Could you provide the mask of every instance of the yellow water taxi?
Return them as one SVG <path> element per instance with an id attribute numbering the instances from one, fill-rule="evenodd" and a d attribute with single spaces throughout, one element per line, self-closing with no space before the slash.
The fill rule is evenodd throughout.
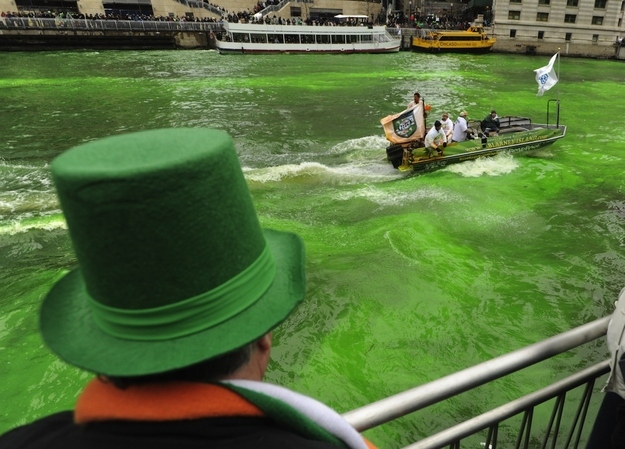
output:
<path id="1" fill-rule="evenodd" d="M 463 31 L 441 30 L 419 30 L 419 34 L 413 37 L 412 44 L 412 49 L 417 51 L 438 52 L 463 52 L 484 53 L 490 51 L 496 40 L 496 38 L 488 36 L 483 27 L 479 26 L 472 26 Z"/>

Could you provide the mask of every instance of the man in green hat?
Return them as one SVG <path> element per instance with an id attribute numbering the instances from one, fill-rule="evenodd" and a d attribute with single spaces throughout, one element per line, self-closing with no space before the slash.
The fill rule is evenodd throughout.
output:
<path id="1" fill-rule="evenodd" d="M 66 362 L 97 374 L 81 394 L 74 411 L 57 413 L 13 430 L 0 437 L 0 448 L 114 449 L 159 448 L 296 448 L 306 449 L 343 448 L 366 449 L 370 445 L 334 411 L 313 399 L 262 381 L 269 359 L 272 329 L 282 322 L 305 297 L 304 245 L 296 234 L 261 228 L 230 137 L 222 131 L 203 129 L 166 129 L 111 137 L 81 145 L 58 156 L 50 166 L 79 265 L 52 288 L 41 307 L 40 328 L 45 344 Z"/>

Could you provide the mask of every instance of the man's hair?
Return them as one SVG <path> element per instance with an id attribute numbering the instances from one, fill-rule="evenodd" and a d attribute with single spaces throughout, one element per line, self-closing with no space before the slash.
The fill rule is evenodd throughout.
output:
<path id="1" fill-rule="evenodd" d="M 256 340 L 240 348 L 211 359 L 207 360 L 185 367 L 160 373 L 138 376 L 98 376 L 101 378 L 113 384 L 120 389 L 124 389 L 134 385 L 142 385 L 152 383 L 158 383 L 178 381 L 201 382 L 213 382 L 224 378 L 233 373 L 249 361 Z"/>

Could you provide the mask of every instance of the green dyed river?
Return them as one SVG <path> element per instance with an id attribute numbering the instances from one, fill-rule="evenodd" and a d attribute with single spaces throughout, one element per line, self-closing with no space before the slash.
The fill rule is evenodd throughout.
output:
<path id="1" fill-rule="evenodd" d="M 0 53 L 0 404 L 0 432 L 43 415 L 72 407 L 77 395 L 91 375 L 63 364 L 43 346 L 36 327 L 39 303 L 54 282 L 77 264 L 49 174 L 49 161 L 73 145 L 110 135 L 163 127 L 215 127 L 230 132 L 234 140 L 263 226 L 298 232 L 307 244 L 308 293 L 304 305 L 274 333 L 276 346 L 267 379 L 310 395 L 344 412 L 546 338 L 610 313 L 620 290 L 625 286 L 625 130 L 625 67 L 622 62 L 562 58 L 559 84 L 539 98 L 533 70 L 547 64 L 549 56 L 499 55 L 330 55 L 221 56 L 211 51 Z M 568 126 L 567 136 L 548 148 L 533 153 L 466 162 L 422 176 L 399 174 L 384 160 L 386 143 L 379 119 L 404 109 L 416 89 L 432 107 L 428 125 L 445 110 L 455 119 L 461 110 L 478 120 L 495 108 L 500 116 L 523 115 L 544 123 L 549 99 L 559 95 L 562 105 L 560 122 Z M 397 448 L 561 378 L 608 356 L 602 341 L 521 372 L 444 404 L 366 432 L 379 447 Z"/>

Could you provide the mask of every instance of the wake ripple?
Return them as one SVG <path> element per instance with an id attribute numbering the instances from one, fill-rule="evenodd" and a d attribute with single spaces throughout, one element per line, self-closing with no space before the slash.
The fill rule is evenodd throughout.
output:
<path id="1" fill-rule="evenodd" d="M 499 176 L 510 173 L 519 167 L 519 163 L 512 155 L 505 153 L 500 153 L 493 157 L 483 158 L 479 158 L 475 160 L 452 165 L 442 170 L 466 177 L 479 177 L 484 175 L 489 176 Z"/>
<path id="2" fill-rule="evenodd" d="M 403 176 L 386 161 L 384 148 L 389 143 L 381 136 L 368 136 L 339 143 L 328 149 L 324 154 L 306 153 L 297 155 L 299 159 L 311 159 L 295 164 L 291 163 L 259 168 L 244 167 L 245 177 L 251 182 L 264 183 L 279 182 L 312 183 L 335 185 L 346 185 L 384 182 L 400 178 Z"/>

